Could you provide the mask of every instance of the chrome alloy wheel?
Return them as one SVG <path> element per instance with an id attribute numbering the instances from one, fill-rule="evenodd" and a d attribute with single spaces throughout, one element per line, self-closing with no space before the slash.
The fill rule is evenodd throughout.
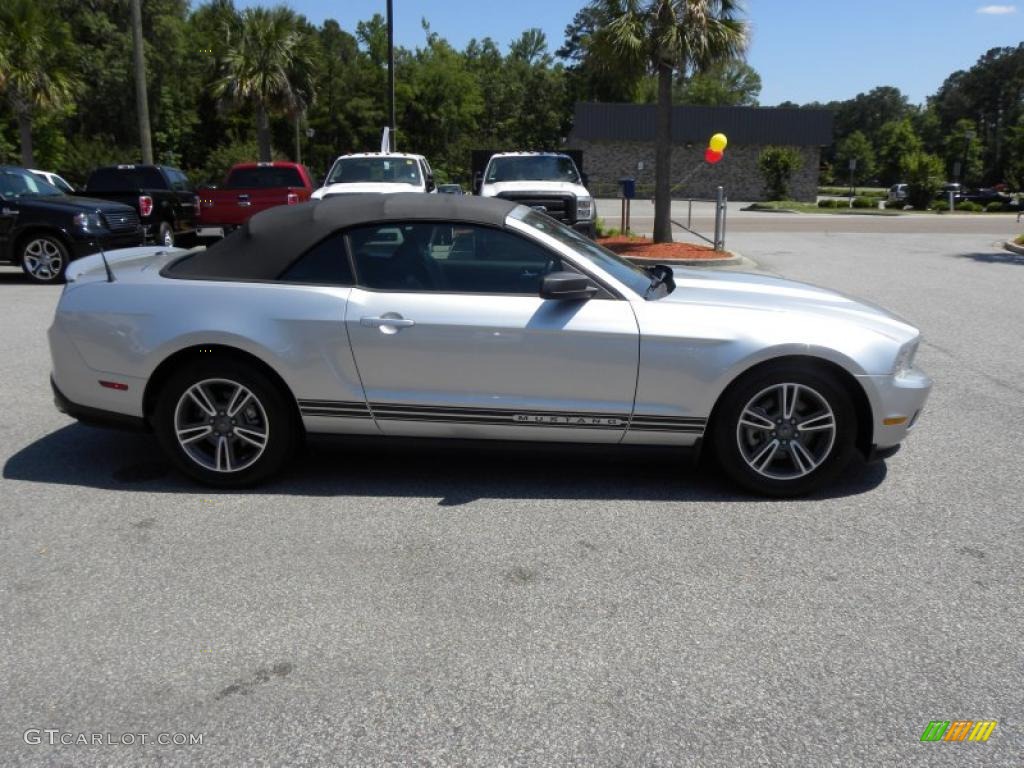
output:
<path id="1" fill-rule="evenodd" d="M 64 255 L 56 244 L 48 238 L 38 238 L 29 242 L 24 250 L 23 262 L 25 270 L 34 278 L 41 281 L 50 281 L 55 279 L 60 275 L 64 265 Z"/>
<path id="2" fill-rule="evenodd" d="M 263 405 L 250 390 L 238 383 L 227 379 L 218 378 L 203 380 L 189 387 L 178 400 L 174 414 L 174 428 L 179 447 L 199 466 L 212 471 L 224 473 L 240 472 L 253 465 L 263 455 L 268 443 L 270 425 Z"/>
<path id="3" fill-rule="evenodd" d="M 775 480 L 792 480 L 806 476 L 819 467 L 829 456 L 835 443 L 836 433 L 836 418 L 827 400 L 815 390 L 803 384 L 791 383 L 779 383 L 766 388 L 750 399 L 741 413 L 737 426 L 737 440 L 741 456 L 749 467 L 762 476 Z"/>

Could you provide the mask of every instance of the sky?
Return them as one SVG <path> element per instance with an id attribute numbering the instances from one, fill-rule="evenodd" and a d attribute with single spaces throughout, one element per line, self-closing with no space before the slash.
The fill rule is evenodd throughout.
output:
<path id="1" fill-rule="evenodd" d="M 880 85 L 895 85 L 915 103 L 923 103 L 953 71 L 969 68 L 985 51 L 998 46 L 1015 46 L 1024 40 L 1024 1 L 992 3 L 972 0 L 746 0 L 747 19 L 752 25 L 752 40 L 747 60 L 762 76 L 761 104 L 771 106 L 787 100 L 799 103 L 847 99 Z M 424 45 L 421 18 L 429 20 L 432 29 L 460 49 L 472 38 L 492 37 L 504 47 L 528 27 L 540 27 L 546 34 L 552 52 L 562 45 L 565 28 L 585 0 L 394 0 L 396 45 L 412 48 Z M 315 23 L 334 17 L 345 30 L 354 31 L 357 22 L 386 11 L 386 0 L 284 0 L 286 4 Z M 238 7 L 275 4 L 280 0 L 235 0 Z"/>

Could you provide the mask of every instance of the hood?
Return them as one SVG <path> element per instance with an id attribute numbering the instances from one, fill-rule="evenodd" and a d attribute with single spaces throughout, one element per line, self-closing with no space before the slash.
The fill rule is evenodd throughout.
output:
<path id="1" fill-rule="evenodd" d="M 18 204 L 22 206 L 30 206 L 40 210 L 47 210 L 76 213 L 83 212 L 118 212 L 122 213 L 134 211 L 131 207 L 123 203 L 73 195 L 63 196 L 18 198 Z"/>
<path id="2" fill-rule="evenodd" d="M 817 317 L 850 322 L 862 327 L 866 327 L 901 344 L 918 336 L 918 329 L 898 316 L 876 305 L 821 287 L 766 275 L 674 268 L 676 287 L 672 293 L 658 300 L 657 303 L 701 305 L 778 313 L 806 314 L 810 323 Z"/>
<path id="3" fill-rule="evenodd" d="M 492 183 L 486 183 L 482 188 L 482 196 L 497 196 L 503 194 L 527 193 L 538 192 L 547 193 L 554 192 L 572 194 L 578 197 L 590 197 L 589 193 L 582 185 L 567 182 L 548 180 L 523 180 Z"/>
<path id="4" fill-rule="evenodd" d="M 407 192 L 422 192 L 424 188 L 402 183 L 376 183 L 366 182 L 364 183 L 345 183 L 331 184 L 317 189 L 312 195 L 312 199 L 321 199 L 326 196 L 340 195 L 345 194 L 376 193 L 389 194 Z"/>

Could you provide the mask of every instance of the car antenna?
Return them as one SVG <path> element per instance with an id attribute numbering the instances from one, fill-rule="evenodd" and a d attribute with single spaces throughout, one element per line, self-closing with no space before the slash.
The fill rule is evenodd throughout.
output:
<path id="1" fill-rule="evenodd" d="M 116 281 L 108 262 L 101 242 L 95 241 L 99 248 L 99 252 L 104 266 L 107 277 L 107 282 L 111 283 Z"/>

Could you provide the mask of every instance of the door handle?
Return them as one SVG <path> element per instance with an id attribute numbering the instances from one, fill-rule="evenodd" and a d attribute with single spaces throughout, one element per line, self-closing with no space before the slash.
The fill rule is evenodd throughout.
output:
<path id="1" fill-rule="evenodd" d="M 367 327 L 377 327 L 382 333 L 389 334 L 395 334 L 400 329 L 414 326 L 416 322 L 410 319 L 405 319 L 396 313 L 387 313 L 380 317 L 364 317 L 360 319 L 360 325 Z"/>

